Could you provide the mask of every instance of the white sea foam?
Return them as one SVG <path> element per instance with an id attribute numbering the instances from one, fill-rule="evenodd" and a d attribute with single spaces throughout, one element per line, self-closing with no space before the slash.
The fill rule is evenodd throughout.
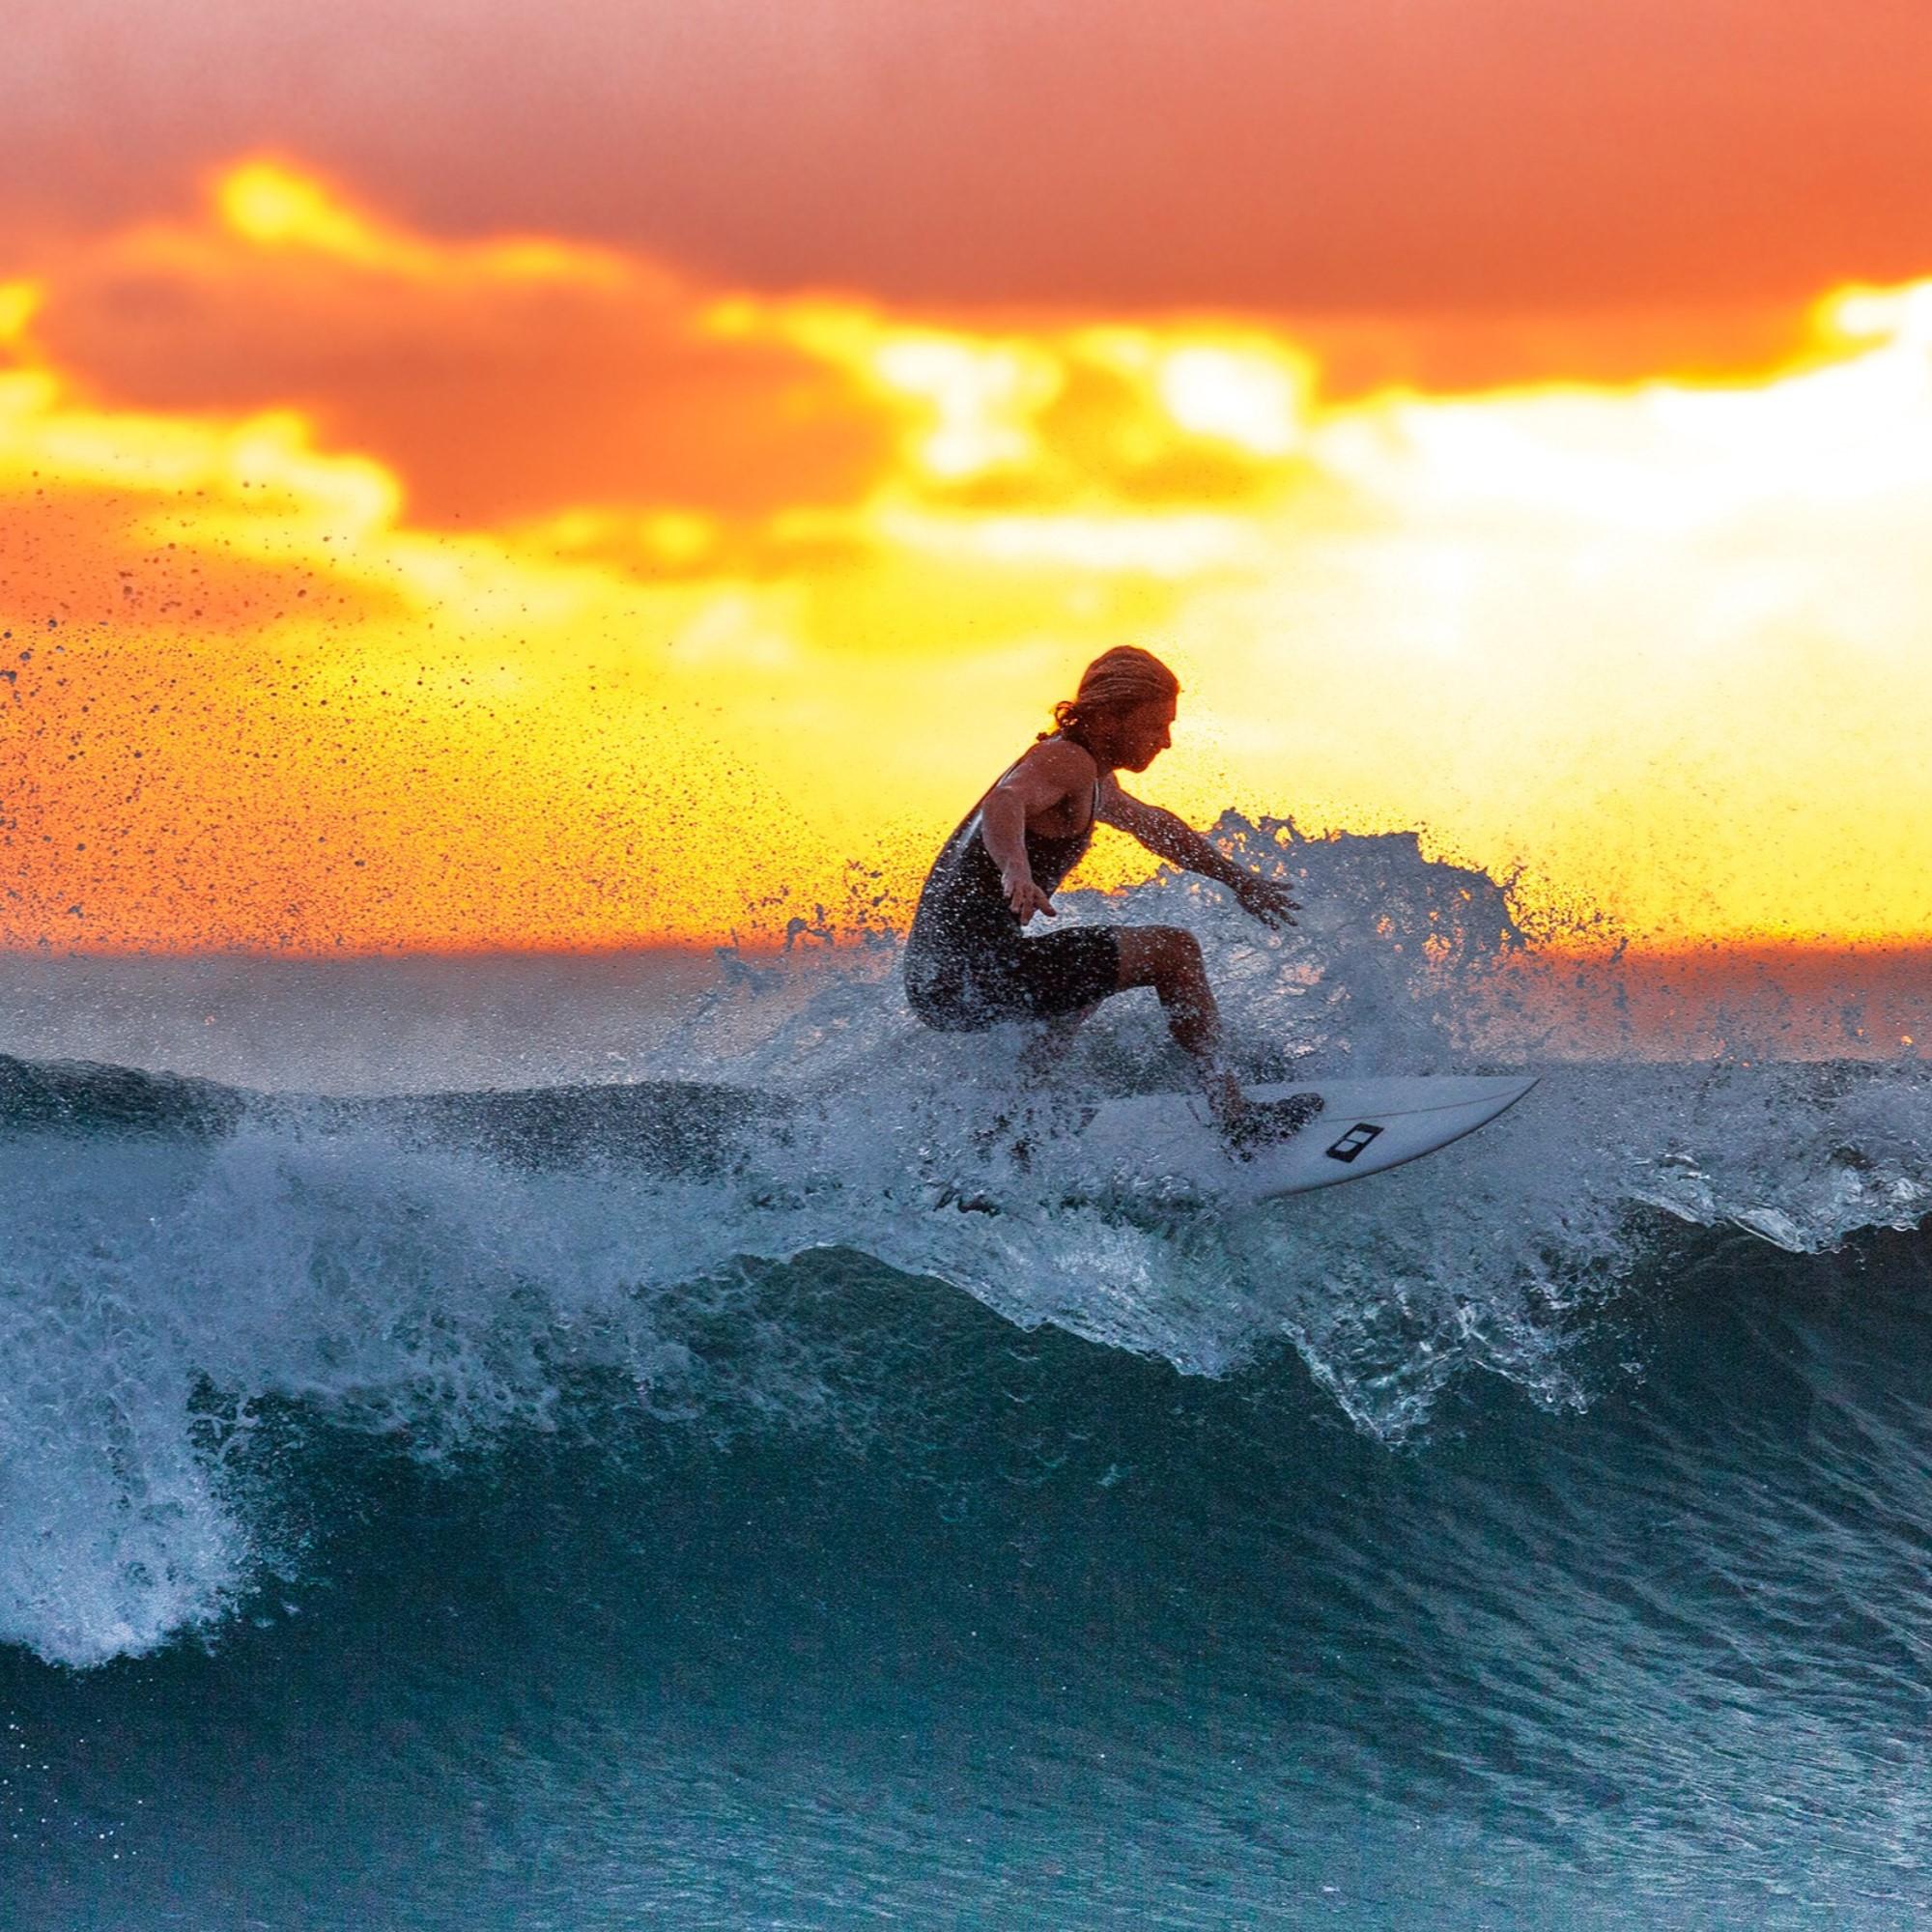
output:
<path id="1" fill-rule="evenodd" d="M 1549 1065 L 1552 1002 L 1496 885 L 1421 857 L 1412 838 L 1296 841 L 1282 828 L 1232 827 L 1253 855 L 1297 877 L 1314 918 L 1301 933 L 1264 939 L 1216 891 L 1166 877 L 1109 901 L 1067 895 L 1067 919 L 1155 919 L 1193 926 L 1214 961 L 1237 1049 L 1257 1074 L 1532 1069 L 1546 1077 L 1531 1098 L 1479 1136 L 1378 1180 L 1230 1215 L 1094 1198 L 1075 1140 L 1037 1136 L 1023 1162 L 989 1123 L 1039 1100 L 1019 1077 L 1031 1046 L 1020 1033 L 940 1037 L 907 1017 L 890 944 L 774 960 L 744 959 L 614 1046 L 625 1077 L 708 1081 L 784 1097 L 796 1111 L 781 1135 L 747 1129 L 735 1163 L 668 1175 L 556 1147 L 521 1165 L 486 1151 L 495 1101 L 474 1103 L 471 1133 L 436 1144 L 397 1121 L 291 1103 L 252 1108 L 223 1136 L 14 1127 L 0 1193 L 0 1638 L 85 1666 L 219 1623 L 271 1552 L 273 1533 L 235 1458 L 256 1406 L 279 1398 L 433 1457 L 508 1427 L 546 1427 L 573 1368 L 614 1371 L 662 1415 L 712 1414 L 721 1386 L 750 1412 L 816 1423 L 833 1401 L 807 1336 L 775 1334 L 743 1287 L 737 1262 L 838 1244 L 954 1286 L 1022 1327 L 1044 1322 L 1211 1376 L 1286 1346 L 1360 1428 L 1412 1439 L 1457 1377 L 1486 1371 L 1551 1407 L 1590 1401 L 1573 1343 L 1645 1261 L 1663 1215 L 1697 1225 L 1734 1224 L 1791 1250 L 1825 1249 L 1863 1227 L 1911 1228 L 1932 1204 L 1932 1083 L 1916 1062 L 1645 1065 L 1634 1055 Z M 1055 1078 L 1065 1093 L 1185 1084 L 1150 995 L 1106 1009 Z M 567 999 L 520 1034 L 516 1084 L 538 1085 L 533 1039 L 560 1040 L 559 1072 L 583 1076 Z M 609 1002 L 594 1007 L 598 1039 L 614 1025 Z"/>

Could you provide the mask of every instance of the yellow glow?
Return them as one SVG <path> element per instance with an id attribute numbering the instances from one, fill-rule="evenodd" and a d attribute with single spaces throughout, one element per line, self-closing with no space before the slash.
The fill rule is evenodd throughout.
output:
<path id="1" fill-rule="evenodd" d="M 645 544 L 668 562 L 681 564 L 693 562 L 710 550 L 717 540 L 717 527 L 711 520 L 688 513 L 666 512 L 644 520 L 642 531 Z"/>
<path id="2" fill-rule="evenodd" d="M 367 215 L 282 162 L 249 161 L 218 183 L 213 218 L 100 242 L 102 262 L 240 306 L 272 293 L 265 330 L 293 368 L 324 373 L 293 399 L 175 410 L 107 407 L 114 390 L 40 348 L 88 295 L 58 264 L 0 287 L 0 340 L 37 345 L 0 374 L 1 944 L 610 944 L 756 930 L 801 906 L 843 904 L 852 861 L 876 868 L 901 913 L 938 837 L 1043 722 L 1091 654 L 1138 639 L 1169 655 L 1186 687 L 1174 749 L 1141 788 L 1203 822 L 1230 802 L 1316 829 L 1423 829 L 1433 851 L 1523 872 L 1523 905 L 1600 914 L 1647 938 L 1932 938 L 1932 282 L 1826 297 L 1802 365 L 1733 384 L 1576 385 L 1324 400 L 1317 369 L 1289 334 L 1249 323 L 1062 318 L 999 324 L 695 287 L 636 257 L 538 238 L 460 246 Z M 587 404 L 572 358 L 521 353 L 530 314 L 586 310 L 592 351 L 642 328 L 675 373 L 631 372 L 712 468 L 647 472 L 632 494 L 572 490 L 573 439 L 628 398 L 600 386 Z M 505 447 L 551 462 L 554 496 L 491 523 L 413 523 L 405 456 L 378 457 L 340 425 L 407 418 L 419 440 L 511 419 Z M 327 393 L 336 317 L 375 339 L 388 308 L 421 297 L 455 399 L 422 433 L 415 391 Z M 866 454 L 854 482 L 790 492 L 771 422 L 794 408 Z M 1141 862 L 1119 840 L 1089 876 L 1118 878 Z"/>
<path id="3" fill-rule="evenodd" d="M 227 499 L 257 490 L 254 508 L 302 506 L 329 525 L 380 523 L 395 507 L 395 482 L 366 459 L 317 456 L 302 418 L 288 411 L 226 425 L 128 412 L 103 412 L 67 408 L 57 379 L 43 370 L 0 379 L 0 481 L 51 470 L 69 484 L 103 485 L 165 497 L 213 489 Z M 200 505 L 195 520 L 209 513 Z"/>
<path id="4" fill-rule="evenodd" d="M 433 280 L 479 277 L 501 283 L 589 283 L 608 286 L 627 278 L 622 259 L 596 247 L 540 238 L 516 238 L 478 244 L 437 246 L 376 218 L 323 182 L 275 160 L 256 159 L 226 169 L 213 184 L 213 201 L 219 219 L 231 234 L 259 246 L 302 250 L 358 268 Z"/>
<path id="5" fill-rule="evenodd" d="M 1036 447 L 1027 420 L 1051 396 L 1057 384 L 1051 362 L 1004 344 L 982 348 L 953 339 L 903 336 L 886 340 L 874 353 L 874 366 L 886 385 L 930 404 L 938 422 L 917 444 L 922 463 L 938 478 L 959 478 L 1002 465 L 1020 465 L 1032 458 Z"/>
<path id="6" fill-rule="evenodd" d="M 1853 341 L 1883 340 L 1898 346 L 1918 348 L 1932 342 L 1932 281 L 1888 289 L 1856 287 L 1838 291 L 1818 304 L 1815 313 L 1820 330 Z"/>
<path id="7" fill-rule="evenodd" d="M 905 443 L 920 470 L 942 481 L 956 481 L 995 468 L 1027 466 L 1041 456 L 1034 421 L 1062 386 L 1063 370 L 1050 343 L 1006 338 L 984 341 L 960 332 L 896 326 L 866 306 L 819 301 L 761 304 L 741 298 L 714 304 L 705 315 L 710 331 L 729 339 L 767 334 L 789 341 L 874 386 L 895 403 L 918 406 Z"/>
<path id="8" fill-rule="evenodd" d="M 1235 560 L 1251 534 L 1244 521 L 1199 513 L 1141 518 L 1116 511 L 1106 514 L 935 516 L 918 512 L 887 509 L 879 514 L 874 527 L 888 540 L 910 550 L 960 555 L 997 565 L 1050 568 L 1088 573 L 1116 573 L 1182 580 Z"/>
<path id="9" fill-rule="evenodd" d="M 1303 387 L 1296 365 L 1284 356 L 1252 350 L 1191 346 L 1174 351 L 1162 359 L 1157 380 L 1161 398 L 1177 424 L 1199 435 L 1223 438 L 1262 457 L 1286 457 L 1297 444 Z"/>
<path id="10" fill-rule="evenodd" d="M 356 261 L 376 260 L 384 251 L 382 234 L 317 181 L 269 159 L 241 164 L 225 173 L 216 184 L 215 200 L 222 218 L 235 234 L 259 244 L 304 247 Z"/>
<path id="11" fill-rule="evenodd" d="M 627 279 L 622 260 L 603 250 L 577 243 L 566 244 L 538 240 L 520 240 L 487 245 L 475 251 L 474 262 L 497 279 L 535 283 L 590 282 L 608 285 Z"/>
<path id="12" fill-rule="evenodd" d="M 14 343 L 22 339 L 43 298 L 40 285 L 25 279 L 0 283 L 0 342 Z"/>
<path id="13" fill-rule="evenodd" d="M 21 370 L 0 373 L 0 463 L 5 460 L 9 418 L 18 422 L 45 412 L 59 397 L 60 385 L 57 378 L 44 370 Z"/>

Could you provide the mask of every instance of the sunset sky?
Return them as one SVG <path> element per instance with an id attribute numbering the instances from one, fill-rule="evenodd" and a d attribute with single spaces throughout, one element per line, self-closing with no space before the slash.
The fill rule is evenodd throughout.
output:
<path id="1" fill-rule="evenodd" d="M 1071 0 L 404 0 L 281 9 L 231 0 L 14 0 L 0 105 L 0 949 L 611 946 L 766 935 L 822 903 L 838 925 L 897 920 L 937 840 L 1107 644 L 1138 640 L 1170 656 L 1185 685 L 1175 749 L 1140 788 L 1205 823 L 1229 805 L 1321 832 L 1419 830 L 1428 851 L 1513 875 L 1530 920 L 1649 942 L 1932 942 L 1932 11 L 1871 0 L 1209 0 L 1183 8 Z M 1091 876 L 1134 869 L 1117 841 Z"/>

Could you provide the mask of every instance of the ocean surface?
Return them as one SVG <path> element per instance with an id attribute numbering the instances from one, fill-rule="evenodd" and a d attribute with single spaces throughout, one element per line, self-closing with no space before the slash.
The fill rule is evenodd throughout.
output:
<path id="1" fill-rule="evenodd" d="M 76 1928 L 1876 1926 L 1932 1921 L 1932 973 L 1919 961 L 1588 958 L 1517 929 L 1500 888 L 1395 838 L 1309 841 L 1230 821 L 1222 833 L 1303 884 L 1304 925 L 1268 939 L 1211 890 L 1166 877 L 1109 899 L 1067 894 L 1065 917 L 1178 920 L 1200 931 L 1252 1076 L 1533 1070 L 1543 1084 L 1492 1128 L 1396 1174 L 1250 1210 L 1098 1185 L 1072 1137 L 1009 1131 L 1060 1094 L 1183 1086 L 1150 997 L 1115 1002 L 1040 1089 L 1022 1034 L 939 1038 L 907 1019 L 889 934 L 774 954 L 412 960 L 0 960 L 0 1927 Z"/>

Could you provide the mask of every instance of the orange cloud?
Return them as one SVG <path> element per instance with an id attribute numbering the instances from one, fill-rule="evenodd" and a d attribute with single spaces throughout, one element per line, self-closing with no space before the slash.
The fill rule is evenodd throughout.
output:
<path id="1" fill-rule="evenodd" d="M 199 213 L 36 253 L 0 295 L 0 945 L 368 947 L 626 944 L 765 928 L 852 894 L 902 907 L 934 842 L 1098 648 L 1136 636 L 1169 650 L 1187 684 L 1181 737 L 1157 795 L 1205 820 L 1228 802 L 1362 831 L 1426 825 L 1438 850 L 1524 873 L 1533 901 L 1589 907 L 1657 936 L 1922 937 L 1932 864 L 1909 833 L 1932 809 L 1921 751 L 1932 721 L 1918 647 L 1932 587 L 1901 531 L 1932 510 L 1932 312 L 1923 287 L 1845 292 L 1818 311 L 1801 347 L 1753 381 L 1343 392 L 1309 339 L 1248 318 L 964 317 L 704 285 L 634 255 L 532 238 L 450 244 L 374 214 L 291 165 L 249 161 L 218 178 Z M 1097 877 L 1137 864 L 1115 847 Z"/>
<path id="2" fill-rule="evenodd" d="M 1904 281 L 1932 265 L 1932 219 L 1921 185 L 1932 171 L 1932 13 L 1870 0 L 1406 0 L 1397 9 L 1350 0 L 1203 0 L 1182 9 L 1094 0 L 829 0 L 781 9 L 764 0 L 474 0 L 465 7 L 349 0 L 299 10 L 248 0 L 10 0 L 0 109 L 8 139 L 0 225 L 111 226 L 174 205 L 199 169 L 267 144 L 307 156 L 434 232 L 590 235 L 735 288 L 846 288 L 893 309 L 1016 303 L 1153 320 L 1181 306 L 1306 319 L 1606 316 L 1599 342 L 1657 312 L 1789 309 L 1850 279 Z M 1670 354 L 1641 367 L 1487 366 L 1483 383 L 1683 373 Z"/>
<path id="3" fill-rule="evenodd" d="M 33 323 L 34 338 L 50 360 L 111 409 L 192 413 L 298 409 L 329 444 L 369 454 L 397 475 L 413 520 L 433 525 L 509 520 L 591 502 L 697 504 L 738 515 L 855 496 L 882 456 L 882 426 L 824 363 L 775 341 L 723 343 L 705 327 L 706 292 L 665 269 L 609 251 L 534 240 L 443 244 L 403 232 L 287 165 L 260 159 L 230 170 L 212 185 L 210 219 L 188 226 L 155 224 L 73 249 L 59 265 Z"/>

